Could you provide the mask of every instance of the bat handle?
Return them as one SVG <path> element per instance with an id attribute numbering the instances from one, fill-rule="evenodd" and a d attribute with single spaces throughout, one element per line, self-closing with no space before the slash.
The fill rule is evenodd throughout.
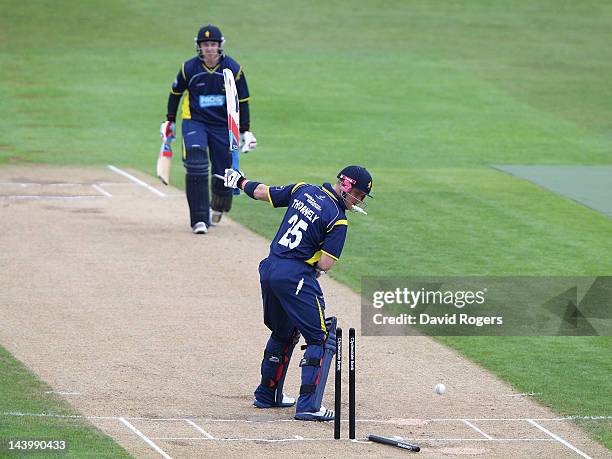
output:
<path id="1" fill-rule="evenodd" d="M 167 142 L 163 142 L 160 149 L 160 156 L 166 157 L 168 158 L 172 158 L 173 154 L 172 150 L 171 143 Z"/>
<path id="2" fill-rule="evenodd" d="M 239 153 L 237 150 L 233 150 L 235 151 L 232 151 L 232 169 L 237 170 L 239 170 Z M 236 195 L 240 195 L 240 189 L 237 188 L 233 190 L 233 194 Z"/>

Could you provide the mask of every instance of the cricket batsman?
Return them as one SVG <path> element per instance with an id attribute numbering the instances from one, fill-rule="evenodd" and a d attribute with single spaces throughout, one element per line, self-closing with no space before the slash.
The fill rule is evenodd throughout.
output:
<path id="1" fill-rule="evenodd" d="M 210 24 L 200 29 L 195 40 L 197 56 L 183 63 L 173 83 L 168 100 L 167 113 L 167 121 L 162 123 L 161 134 L 164 142 L 175 138 L 175 123 L 181 97 L 186 90 L 188 95 L 183 99 L 182 111 L 183 162 L 186 170 L 185 187 L 190 213 L 190 221 L 193 234 L 206 234 L 211 223 L 216 223 L 221 219 L 223 212 L 228 212 L 231 208 L 233 191 L 224 187 L 222 179 L 225 169 L 231 167 L 232 159 L 230 155 L 223 69 L 230 69 L 234 76 L 238 95 L 240 115 L 241 151 L 245 153 L 254 149 L 257 144 L 256 138 L 250 130 L 249 92 L 244 71 L 238 62 L 223 53 L 225 40 L 219 28 Z M 209 203 L 209 155 L 212 168 L 210 189 L 211 195 Z"/>
<path id="2" fill-rule="evenodd" d="M 329 271 L 340 257 L 345 241 L 348 223 L 345 213 L 347 209 L 364 213 L 365 197 L 370 196 L 372 177 L 364 167 L 348 166 L 339 173 L 335 184 L 325 183 L 321 186 L 301 182 L 285 186 L 270 186 L 246 179 L 241 171 L 225 169 L 225 187 L 242 189 L 251 198 L 268 202 L 274 207 L 286 207 L 285 216 L 271 244 L 268 257 L 261 261 L 259 269 L 265 325 L 270 329 L 271 335 L 266 345 L 261 366 L 261 382 L 255 391 L 254 405 L 259 408 L 292 407 L 296 400 L 283 394 L 283 385 L 293 351 L 301 335 L 306 343 L 304 355 L 299 365 L 301 369 L 301 386 L 294 419 L 310 421 L 329 421 L 334 419 L 334 412 L 321 405 L 329 370 L 335 351 L 336 317 L 325 317 L 325 303 L 322 290 L 317 279 L 321 273 Z"/>

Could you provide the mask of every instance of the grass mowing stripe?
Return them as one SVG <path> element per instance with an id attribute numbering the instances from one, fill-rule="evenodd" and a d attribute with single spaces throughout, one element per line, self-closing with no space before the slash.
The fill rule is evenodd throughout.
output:
<path id="1" fill-rule="evenodd" d="M 51 454 L 45 451 L 45 457 L 79 457 L 127 458 L 131 456 L 109 437 L 82 418 L 65 418 L 0 416 L 0 439 L 44 439 L 65 440 L 68 445 L 67 453 Z M 67 416 L 77 414 L 66 402 L 46 392 L 50 389 L 7 352 L 4 348 L 0 347 L 0 412 L 53 413 Z"/>

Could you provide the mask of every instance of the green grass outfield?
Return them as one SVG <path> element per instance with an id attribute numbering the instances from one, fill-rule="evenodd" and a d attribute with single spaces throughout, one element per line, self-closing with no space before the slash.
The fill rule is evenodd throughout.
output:
<path id="1" fill-rule="evenodd" d="M 108 164 L 141 169 L 153 175 L 168 90 L 181 62 L 193 56 L 193 38 L 199 26 L 209 21 L 220 25 L 227 39 L 226 51 L 244 64 L 252 95 L 252 127 L 260 142 L 257 152 L 243 158 L 242 165 L 248 176 L 274 184 L 329 179 L 348 162 L 368 165 L 375 178 L 369 217 L 352 217 L 347 247 L 333 276 L 357 290 L 362 275 L 612 275 L 612 220 L 528 183 L 488 168 L 488 164 L 612 164 L 612 35 L 612 5 L 608 2 L 509 1 L 283 2 L 181 2 L 181 7 L 145 1 L 23 2 L 9 0 L 0 21 L 0 163 Z M 611 415 L 610 385 L 612 338 L 451 338 L 442 340 L 514 385 L 518 390 L 543 393 L 537 400 L 564 415 Z M 232 216 L 268 238 L 273 235 L 281 213 L 243 198 L 236 200 Z M 585 427 L 601 442 L 612 449 L 611 423 L 586 423 Z M 174 162 L 173 180 L 182 186 L 180 161 Z"/>
<path id="2" fill-rule="evenodd" d="M 40 381 L 10 355 L 7 351 L 0 347 L 0 457 L 58 457 L 127 458 L 131 456 L 110 438 L 81 418 L 71 418 L 68 416 L 79 415 L 65 403 L 56 396 L 45 393 L 51 389 Z M 44 454 L 37 452 L 27 454 L 14 450 L 9 450 L 8 440 L 18 440 L 18 439 L 66 441 L 67 451 L 54 454 L 49 449 Z M 22 416 L 7 416 L 6 413 L 51 413 L 67 417 L 61 418 Z"/>

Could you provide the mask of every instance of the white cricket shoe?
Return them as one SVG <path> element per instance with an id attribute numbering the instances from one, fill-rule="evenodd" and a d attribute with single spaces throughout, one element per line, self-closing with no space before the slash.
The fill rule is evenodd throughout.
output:
<path id="1" fill-rule="evenodd" d="M 301 412 L 295 414 L 294 419 L 298 420 L 307 421 L 330 421 L 334 420 L 335 415 L 333 410 L 329 410 L 323 406 L 321 406 L 320 410 L 316 412 Z"/>
<path id="2" fill-rule="evenodd" d="M 208 230 L 207 226 L 205 222 L 197 222 L 192 228 L 192 232 L 195 234 L 207 234 Z"/>

